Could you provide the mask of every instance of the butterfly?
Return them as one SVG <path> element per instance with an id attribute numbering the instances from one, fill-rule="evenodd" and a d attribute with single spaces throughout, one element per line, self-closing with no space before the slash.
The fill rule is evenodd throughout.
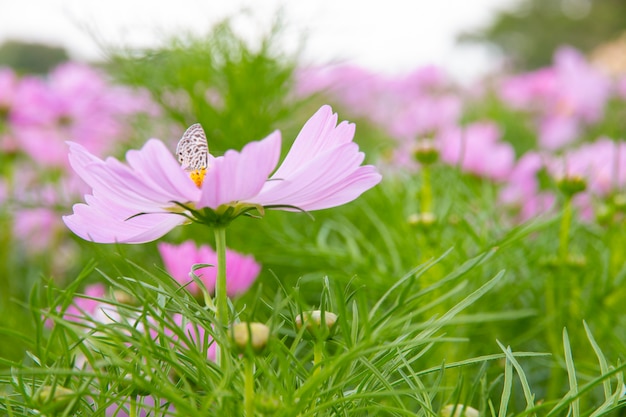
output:
<path id="1" fill-rule="evenodd" d="M 176 155 L 183 168 L 187 171 L 200 171 L 208 167 L 208 156 L 209 152 L 207 138 L 202 126 L 198 123 L 192 125 L 185 131 L 176 148 Z"/>

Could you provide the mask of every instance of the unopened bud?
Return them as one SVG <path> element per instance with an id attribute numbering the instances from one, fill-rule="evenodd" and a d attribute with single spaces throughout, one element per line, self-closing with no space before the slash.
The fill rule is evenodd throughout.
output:
<path id="1" fill-rule="evenodd" d="M 613 198 L 613 202 L 614 206 L 619 210 L 623 210 L 626 209 L 626 194 L 621 193 L 617 193 Z"/>
<path id="2" fill-rule="evenodd" d="M 431 140 L 424 139 L 419 142 L 414 149 L 414 158 L 420 163 L 424 165 L 431 165 L 438 161 L 439 157 L 439 151 Z"/>
<path id="3" fill-rule="evenodd" d="M 295 323 L 298 330 L 299 330 L 304 326 L 310 334 L 317 338 L 328 339 L 332 333 L 338 317 L 334 313 L 326 311 L 315 310 L 311 311 L 303 312 L 295 318 Z"/>
<path id="4" fill-rule="evenodd" d="M 118 390 L 121 392 L 130 389 L 129 395 L 134 396 L 149 396 L 152 392 L 151 388 L 150 390 L 151 383 L 144 381 L 137 377 L 132 374 L 127 374 L 119 381 Z"/>
<path id="5" fill-rule="evenodd" d="M 50 386 L 46 385 L 40 387 L 38 391 L 33 398 L 41 410 L 45 410 L 45 414 L 53 414 L 57 412 L 62 411 L 70 404 L 70 402 L 76 398 L 75 392 L 67 388 L 60 386 Z"/>
<path id="6" fill-rule="evenodd" d="M 450 404 L 443 407 L 440 413 L 441 417 L 478 417 L 480 412 L 472 407 L 461 404 L 454 405 Z"/>
<path id="7" fill-rule="evenodd" d="M 139 304 L 138 300 L 134 297 L 126 292 L 119 290 L 115 290 L 114 293 L 114 297 L 117 302 L 128 305 L 135 306 Z"/>
<path id="8" fill-rule="evenodd" d="M 557 183 L 558 188 L 566 195 L 571 197 L 585 190 L 587 185 L 586 181 L 583 177 L 575 175 L 570 175 L 572 176 L 567 176 L 559 180 Z"/>
<path id="9" fill-rule="evenodd" d="M 412 226 L 424 227 L 428 227 L 432 225 L 436 222 L 436 216 L 431 212 L 427 212 L 423 213 L 416 213 L 412 214 L 407 218 L 407 222 Z"/>
<path id="10" fill-rule="evenodd" d="M 263 394 L 258 394 L 255 398 L 255 404 L 258 411 L 265 415 L 269 415 L 274 414 L 280 409 L 282 403 L 279 397 Z"/>
<path id="11" fill-rule="evenodd" d="M 266 346 L 269 339 L 270 329 L 264 324 L 256 322 L 244 322 L 233 325 L 230 334 L 235 346 L 239 352 L 243 353 L 247 351 L 249 346 L 254 353 L 260 353 Z"/>

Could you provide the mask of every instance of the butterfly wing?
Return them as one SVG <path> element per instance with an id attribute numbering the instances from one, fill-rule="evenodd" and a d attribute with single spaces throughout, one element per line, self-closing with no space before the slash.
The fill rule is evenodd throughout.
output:
<path id="1" fill-rule="evenodd" d="M 190 171 L 200 170 L 208 167 L 208 144 L 206 136 L 202 126 L 198 123 L 191 126 L 187 129 L 178 143 L 176 153 L 179 161 L 185 170 Z"/>

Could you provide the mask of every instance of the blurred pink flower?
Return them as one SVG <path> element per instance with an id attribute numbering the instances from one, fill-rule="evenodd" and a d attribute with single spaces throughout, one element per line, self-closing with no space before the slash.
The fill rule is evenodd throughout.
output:
<path id="1" fill-rule="evenodd" d="M 217 265 L 217 253 L 207 245 L 196 246 L 195 242 L 187 241 L 178 245 L 163 243 L 158 243 L 158 249 L 168 273 L 177 281 L 195 295 L 200 295 L 200 290 L 195 282 L 191 279 L 190 273 L 194 264 L 204 264 Z M 226 255 L 226 289 L 228 296 L 232 297 L 246 292 L 253 283 L 260 273 L 261 267 L 252 256 L 243 255 L 227 248 Z M 203 267 L 194 272 L 200 279 L 209 292 L 214 293 L 217 270 L 213 267 Z"/>
<path id="2" fill-rule="evenodd" d="M 220 157 L 209 156 L 209 164 L 202 185 L 198 188 L 164 144 L 156 139 L 149 140 L 141 150 L 130 150 L 126 156 L 128 166 L 113 158 L 101 160 L 76 143 L 70 143 L 70 163 L 79 176 L 92 188 L 92 195 L 85 196 L 86 204 L 74 204 L 74 213 L 63 218 L 67 226 L 82 239 L 103 243 L 141 243 L 158 239 L 176 226 L 187 222 L 190 213 L 175 203 L 183 204 L 199 213 L 214 216 L 230 216 L 226 222 L 249 209 L 258 206 L 287 210 L 318 210 L 345 204 L 380 182 L 381 177 L 374 166 L 362 166 L 364 155 L 353 141 L 355 126 L 344 121 L 337 126 L 337 117 L 328 106 L 323 106 L 304 126 L 281 165 L 271 177 L 280 156 L 281 137 L 277 130 L 262 141 L 248 143 L 240 152 L 230 150 Z"/>
<path id="3" fill-rule="evenodd" d="M 84 295 L 74 297 L 72 304 L 66 308 L 63 318 L 66 320 L 76 322 L 83 322 L 85 318 L 93 318 L 100 315 L 99 314 L 98 310 L 104 307 L 109 309 L 112 307 L 100 300 L 106 296 L 106 289 L 102 283 L 88 285 L 84 291 Z M 54 323 L 48 319 L 45 323 L 47 327 L 52 327 Z"/>
<path id="4" fill-rule="evenodd" d="M 153 113 L 155 108 L 146 95 L 121 87 L 114 86 L 107 81 L 103 74 L 90 67 L 74 63 L 67 63 L 57 67 L 46 79 L 30 76 L 21 79 L 14 95 L 14 104 L 10 115 L 10 119 L 19 147 L 40 165 L 58 167 L 67 166 L 66 140 L 70 139 L 83 145 L 90 151 L 99 154 L 106 150 L 111 150 L 115 144 L 119 142 L 125 128 L 124 117 L 141 112 Z"/>
<path id="5" fill-rule="evenodd" d="M 554 150 L 578 139 L 581 129 L 588 125 L 598 122 L 603 117 L 604 109 L 611 92 L 611 84 L 609 79 L 590 65 L 582 54 L 570 47 L 562 47 L 555 53 L 552 66 L 505 79 L 500 88 L 500 97 L 513 108 L 530 112 L 536 117 L 539 144 L 544 148 Z"/>
<path id="6" fill-rule="evenodd" d="M 179 314 L 175 314 L 171 317 L 177 327 L 176 331 L 170 327 L 164 328 L 164 333 L 172 338 L 173 341 L 179 343 L 184 347 L 191 349 L 196 349 L 202 352 L 206 350 L 208 359 L 215 362 L 215 356 L 216 346 L 212 338 L 203 327 L 184 319 L 183 315 Z M 182 339 L 179 334 L 181 330 L 186 335 Z"/>
<path id="7" fill-rule="evenodd" d="M 129 411 L 131 406 L 130 401 L 126 401 L 118 404 L 109 405 L 106 409 L 105 416 L 110 417 L 128 417 L 132 415 L 136 417 L 149 417 L 159 415 L 175 415 L 175 407 L 172 405 L 167 405 L 167 401 L 163 399 L 160 400 L 160 405 L 157 405 L 155 398 L 151 395 L 139 396 L 137 399 L 137 404 L 138 410 Z"/>
<path id="8" fill-rule="evenodd" d="M 430 66 L 419 68 L 403 76 L 386 76 L 368 71 L 361 67 L 348 65 L 341 65 L 333 67 L 311 68 L 300 71 L 297 76 L 296 89 L 298 95 L 308 95 L 314 93 L 324 93 L 359 117 L 363 117 L 379 126 L 399 141 L 414 140 L 419 136 L 427 134 L 431 135 L 440 129 L 456 123 L 460 117 L 462 104 L 458 96 L 450 92 L 452 84 L 446 73 L 440 67 Z"/>
<path id="9" fill-rule="evenodd" d="M 541 146 L 548 150 L 555 150 L 563 147 L 578 138 L 580 130 L 580 124 L 578 120 L 569 116 L 555 115 L 556 116 L 547 117 L 540 121 L 538 125 L 538 135 Z"/>
<path id="10" fill-rule="evenodd" d="M 13 234 L 22 242 L 24 247 L 29 253 L 34 254 L 40 253 L 48 249 L 55 236 L 61 231 L 61 224 L 58 220 L 58 215 L 51 209 L 44 207 L 39 207 L 35 208 L 22 208 L 16 211 L 13 226 Z"/>
<path id="11" fill-rule="evenodd" d="M 435 97 L 425 96 L 416 96 L 396 112 L 392 119 L 388 130 L 391 135 L 397 138 L 409 141 L 414 141 L 417 137 L 430 136 L 440 131 L 453 125 L 459 120 L 462 110 L 462 104 L 460 100 L 457 96 L 451 94 L 448 94 Z"/>
<path id="12" fill-rule="evenodd" d="M 574 149 L 568 150 L 561 158 L 553 160 L 548 166 L 549 172 L 557 179 L 567 176 L 577 176 L 585 179 L 587 183 L 587 190 L 596 196 L 605 196 L 614 191 L 622 189 L 626 184 L 626 143 L 622 141 L 614 141 L 605 137 L 591 143 L 586 143 Z"/>
<path id="13" fill-rule="evenodd" d="M 504 205 L 512 208 L 516 208 L 518 212 L 518 217 L 520 221 L 525 221 L 538 215 L 545 214 L 553 208 L 555 200 L 554 194 L 540 190 L 538 175 L 539 171 L 545 166 L 542 156 L 533 152 L 528 152 L 519 160 L 511 172 L 508 178 L 505 186 L 501 191 L 499 197 L 499 201 Z"/>
<path id="14" fill-rule="evenodd" d="M 215 361 L 216 355 L 216 345 L 211 337 L 202 326 L 195 325 L 187 320 L 180 314 L 174 314 L 172 317 L 173 324 L 163 328 L 163 333 L 169 337 L 170 349 L 177 349 L 181 348 L 202 352 L 206 351 L 208 361 Z M 166 415 L 174 415 L 176 410 L 173 404 L 168 405 L 166 399 L 161 399 L 159 407 L 153 395 L 139 396 L 136 406 L 138 406 L 138 412 L 131 414 L 140 417 L 147 417 L 157 415 L 167 410 Z M 131 415 L 130 410 L 130 402 L 126 401 L 108 406 L 106 410 L 106 416 L 117 417 L 127 417 Z M 157 331 L 151 330 L 152 338 L 157 339 L 158 335 Z"/>
<path id="15" fill-rule="evenodd" d="M 18 148 L 10 123 L 11 115 L 14 107 L 14 103 L 18 84 L 18 77 L 12 69 L 0 67 L 0 150 L 4 152 L 15 152 Z"/>
<path id="16" fill-rule="evenodd" d="M 7 67 L 0 67 L 0 115 L 5 115 L 12 106 L 15 97 L 17 86 L 17 76 L 11 68 Z"/>
<path id="17" fill-rule="evenodd" d="M 489 122 L 469 124 L 463 129 L 457 127 L 444 130 L 438 137 L 442 160 L 446 163 L 452 165 L 459 165 L 463 171 L 482 177 L 500 181 L 507 178 L 513 167 L 515 160 L 514 150 L 510 144 L 499 141 L 500 131 L 496 124 Z"/>

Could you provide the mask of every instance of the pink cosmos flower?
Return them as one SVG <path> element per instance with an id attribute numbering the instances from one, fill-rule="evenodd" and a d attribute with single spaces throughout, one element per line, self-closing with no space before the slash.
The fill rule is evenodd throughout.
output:
<path id="1" fill-rule="evenodd" d="M 463 129 L 455 128 L 445 130 L 438 136 L 442 160 L 451 165 L 459 165 L 463 171 L 487 178 L 500 181 L 506 179 L 514 165 L 515 157 L 514 150 L 510 144 L 499 141 L 500 133 L 498 126 L 491 122 L 472 123 Z"/>
<path id="2" fill-rule="evenodd" d="M 200 295 L 200 290 L 197 285 L 189 276 L 194 264 L 204 264 L 217 265 L 217 253 L 207 245 L 196 246 L 194 241 L 186 241 L 179 245 L 164 243 L 159 243 L 158 248 L 168 273 L 182 285 L 186 285 L 187 289 L 194 295 Z M 232 297 L 246 292 L 253 283 L 260 273 L 261 267 L 252 256 L 245 256 L 227 248 L 226 253 L 226 289 L 228 296 Z M 203 267 L 194 272 L 201 280 L 209 292 L 214 292 L 217 272 L 214 267 Z"/>
<path id="3" fill-rule="evenodd" d="M 230 150 L 220 157 L 209 156 L 209 165 L 200 188 L 195 184 L 162 141 L 150 139 L 141 150 L 132 150 L 126 153 L 127 165 L 113 158 L 102 160 L 91 154 L 80 144 L 70 143 L 70 163 L 79 176 L 92 188 L 92 194 L 85 196 L 86 204 L 75 204 L 73 214 L 63 218 L 66 225 L 83 239 L 101 243 L 142 243 L 158 239 L 175 227 L 188 221 L 192 215 L 196 221 L 204 221 L 208 218 L 228 221 L 254 207 L 276 208 L 286 210 L 318 210 L 345 204 L 380 182 L 381 176 L 373 166 L 362 166 L 364 155 L 353 141 L 355 125 L 345 122 L 337 123 L 337 117 L 329 106 L 323 106 L 305 124 L 282 164 L 271 177 L 280 157 L 281 137 L 278 130 L 261 141 L 248 143 L 240 152 Z"/>
<path id="4" fill-rule="evenodd" d="M 10 116 L 10 121 L 20 148 L 41 166 L 65 167 L 67 163 L 67 150 L 65 142 L 68 138 L 72 138 L 96 154 L 109 150 L 125 136 L 123 119 L 127 116 L 142 112 L 154 113 L 154 105 L 148 101 L 146 96 L 128 89 L 111 85 L 101 73 L 87 66 L 74 63 L 64 63 L 53 70 L 45 80 L 38 77 L 28 76 L 21 79 L 13 96 L 13 106 Z"/>
<path id="5" fill-rule="evenodd" d="M 174 314 L 172 317 L 175 325 L 180 329 L 177 330 L 183 330 L 187 338 L 182 340 L 172 328 L 165 328 L 164 333 L 172 338 L 173 342 L 179 342 L 184 347 L 191 349 L 197 349 L 201 351 L 206 350 L 208 360 L 215 361 L 216 346 L 212 338 L 203 327 L 184 319 L 183 315 L 179 314 Z M 191 343 L 187 343 L 188 340 Z"/>
<path id="6" fill-rule="evenodd" d="M 603 137 L 592 143 L 585 143 L 578 148 L 571 150 L 564 155 L 564 160 L 561 164 L 553 167 L 555 176 L 561 176 L 565 174 L 579 176 L 587 180 L 588 190 L 596 196 L 605 196 L 615 191 L 621 190 L 626 184 L 626 143 L 622 141 L 616 141 Z"/>
<path id="7" fill-rule="evenodd" d="M 106 291 L 104 284 L 90 284 L 85 288 L 85 292 L 84 296 L 78 296 L 74 298 L 72 304 L 66 308 L 63 318 L 66 320 L 74 322 L 84 322 L 84 318 L 92 319 L 97 316 L 101 316 L 100 311 L 103 308 L 111 310 L 111 306 L 99 300 L 105 297 Z M 50 320 L 46 320 L 45 325 L 50 328 L 54 326 L 54 322 Z"/>
<path id="8" fill-rule="evenodd" d="M 46 207 L 38 207 L 36 208 L 26 208 L 15 211 L 15 220 L 13 225 L 14 233 L 24 244 L 25 249 L 32 254 L 40 253 L 48 249 L 49 245 L 62 226 L 58 218 L 58 214 Z"/>
<path id="9" fill-rule="evenodd" d="M 576 140 L 582 128 L 601 120 L 606 104 L 611 92 L 610 80 L 589 64 L 581 53 L 571 47 L 562 47 L 555 53 L 552 66 L 506 79 L 501 86 L 500 93 L 501 98 L 514 108 L 533 112 L 537 120 L 539 144 L 546 149 L 554 150 Z"/>

